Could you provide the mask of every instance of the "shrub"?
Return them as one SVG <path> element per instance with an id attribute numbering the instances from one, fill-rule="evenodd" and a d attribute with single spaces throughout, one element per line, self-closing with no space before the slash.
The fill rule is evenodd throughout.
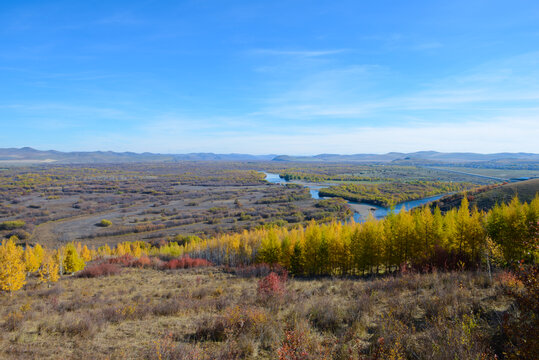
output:
<path id="1" fill-rule="evenodd" d="M 515 276 L 522 287 L 509 287 L 505 292 L 514 298 L 519 311 L 505 319 L 503 326 L 505 333 L 509 339 L 508 349 L 509 359 L 536 359 L 539 352 L 539 313 L 539 265 L 528 266 L 521 265 L 516 271 Z"/>
<path id="2" fill-rule="evenodd" d="M 178 314 L 183 308 L 184 310 L 184 304 L 181 302 L 177 300 L 172 300 L 170 301 L 166 301 L 160 302 L 156 305 L 153 306 L 151 310 L 154 315 L 161 316 L 172 316 Z"/>
<path id="3" fill-rule="evenodd" d="M 221 341 L 225 340 L 226 334 L 226 324 L 222 316 L 216 318 L 212 318 L 208 316 L 203 317 L 197 325 L 196 331 L 193 335 L 193 338 L 198 341 Z"/>
<path id="4" fill-rule="evenodd" d="M 264 299 L 272 297 L 277 297 L 283 295 L 285 291 L 285 284 L 286 278 L 278 275 L 274 272 L 271 272 L 270 274 L 263 278 L 259 280 L 258 285 L 257 292 L 260 297 Z"/>
<path id="5" fill-rule="evenodd" d="M 307 329 L 302 328 L 298 328 L 285 333 L 285 337 L 280 348 L 277 350 L 278 358 L 280 360 L 298 360 L 321 359 L 327 359 L 331 358 L 328 353 L 328 349 L 324 349 L 322 346 L 312 339 Z"/>
<path id="6" fill-rule="evenodd" d="M 183 344 L 175 345 L 174 342 L 173 335 L 170 333 L 157 340 L 153 341 L 153 348 L 149 351 L 145 358 L 152 360 L 199 360 L 206 359 L 203 352 L 197 345 Z"/>
<path id="7" fill-rule="evenodd" d="M 227 339 L 236 339 L 242 336 L 248 336 L 260 338 L 263 333 L 266 326 L 270 320 L 269 316 L 264 310 L 257 308 L 236 306 L 231 308 L 227 308 L 222 316 L 212 317 L 204 317 L 198 324 L 197 329 L 194 335 L 195 340 L 201 341 L 205 340 L 218 341 L 223 341 Z"/>
<path id="8" fill-rule="evenodd" d="M 134 257 L 128 254 L 126 254 L 121 256 L 110 258 L 107 260 L 109 264 L 116 264 L 124 266 L 130 266 L 132 265 L 134 261 Z"/>
<path id="9" fill-rule="evenodd" d="M 0 230 L 11 230 L 24 227 L 26 224 L 24 221 L 20 220 L 16 220 L 12 221 L 5 221 L 1 223 L 0 224 Z"/>
<path id="10" fill-rule="evenodd" d="M 62 318 L 59 323 L 56 324 L 54 330 L 64 335 L 86 337 L 90 337 L 96 334 L 100 328 L 102 324 L 102 320 L 97 317 L 92 317 L 87 314 L 82 316 L 79 315 L 75 316 L 74 315 L 67 317 Z"/>
<path id="11" fill-rule="evenodd" d="M 325 297 L 313 303 L 308 313 L 311 323 L 318 329 L 322 331 L 336 332 L 344 326 L 346 321 L 343 309 L 337 304 L 329 298 Z"/>
<path id="12" fill-rule="evenodd" d="M 203 267 L 212 266 L 212 263 L 204 259 L 197 259 L 199 258 L 192 259 L 188 255 L 178 259 L 173 259 L 164 264 L 164 268 L 171 269 L 183 269 L 199 267 Z"/>
<path id="13" fill-rule="evenodd" d="M 131 304 L 121 305 L 109 307 L 105 308 L 101 310 L 100 314 L 96 314 L 96 317 L 101 318 L 105 321 L 113 323 L 118 323 L 124 320 L 130 319 L 131 320 L 138 319 L 142 319 L 148 312 L 146 307 L 142 307 L 137 303 L 133 303 Z"/>
<path id="14" fill-rule="evenodd" d="M 87 267 L 78 274 L 79 277 L 88 278 L 92 278 L 104 276 L 108 276 L 117 274 L 121 272 L 121 268 L 115 264 L 103 263 L 98 264 L 94 264 Z"/>
<path id="15" fill-rule="evenodd" d="M 150 258 L 151 262 L 151 267 L 153 267 L 155 269 L 163 269 L 164 267 L 165 262 L 160 259 L 156 257 L 152 257 Z"/>
<path id="16" fill-rule="evenodd" d="M 6 316 L 5 321 L 3 325 L 3 328 L 7 331 L 14 331 L 20 328 L 22 325 L 24 321 L 24 314 L 20 311 L 15 311 L 10 313 Z"/>
<path id="17" fill-rule="evenodd" d="M 132 263 L 132 267 L 133 266 L 141 268 L 146 268 L 151 266 L 151 259 L 146 255 L 142 255 Z"/>
<path id="18" fill-rule="evenodd" d="M 111 221 L 106 219 L 102 219 L 99 223 L 95 224 L 98 226 L 103 227 L 109 227 L 113 224 L 112 223 Z"/>
<path id="19" fill-rule="evenodd" d="M 496 279 L 502 288 L 503 288 L 509 291 L 515 290 L 523 287 L 523 284 L 521 280 L 513 272 L 509 271 L 503 271 L 498 274 L 497 273 Z"/>

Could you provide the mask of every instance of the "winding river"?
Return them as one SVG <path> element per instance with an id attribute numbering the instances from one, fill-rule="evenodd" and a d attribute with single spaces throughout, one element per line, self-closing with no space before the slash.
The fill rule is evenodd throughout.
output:
<path id="1" fill-rule="evenodd" d="M 370 210 L 375 218 L 379 219 L 383 218 L 389 214 L 391 208 L 374 205 L 362 202 L 346 201 L 354 211 L 353 217 L 356 222 L 363 222 L 366 218 L 366 214 Z M 298 181 L 288 181 L 280 177 L 279 174 L 273 173 L 263 172 L 266 176 L 266 180 L 271 183 L 279 184 L 283 185 L 287 183 L 294 183 L 302 185 L 309 188 L 312 199 L 322 199 L 319 195 L 319 190 L 333 184 L 324 184 L 310 183 Z M 439 195 L 400 203 L 395 206 L 395 212 L 399 212 L 403 206 L 407 210 L 420 206 L 439 199 L 448 194 L 443 194 Z M 358 211 L 358 207 L 364 210 L 362 211 Z"/>

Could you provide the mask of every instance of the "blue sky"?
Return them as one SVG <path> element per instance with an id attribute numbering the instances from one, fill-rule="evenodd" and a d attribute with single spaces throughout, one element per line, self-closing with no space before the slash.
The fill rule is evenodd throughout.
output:
<path id="1" fill-rule="evenodd" d="M 0 147 L 30 147 L 68 151 L 102 150 L 173 153 L 202 152 L 270 154 L 373 153 L 422 150 L 492 152 L 512 151 L 539 152 L 539 1 L 294 1 L 217 1 L 2 1 L 0 8 Z"/>

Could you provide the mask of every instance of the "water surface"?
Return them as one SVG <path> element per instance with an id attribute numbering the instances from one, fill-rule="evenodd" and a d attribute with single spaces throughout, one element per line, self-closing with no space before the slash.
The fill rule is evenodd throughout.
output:
<path id="1" fill-rule="evenodd" d="M 328 197 L 320 197 L 319 193 L 319 189 L 327 187 L 332 184 L 307 183 L 303 182 L 298 182 L 293 180 L 289 181 L 279 177 L 280 174 L 264 172 L 267 181 L 269 182 L 283 185 L 287 183 L 298 183 L 309 188 L 312 199 L 322 199 Z M 398 213 L 403 207 L 407 210 L 424 205 L 428 203 L 439 199 L 448 194 L 443 194 L 439 195 L 400 203 L 395 206 L 395 213 Z M 347 201 L 347 203 L 352 204 L 367 206 L 372 210 L 373 216 L 377 219 L 381 219 L 387 216 L 391 210 L 389 207 L 385 207 L 374 205 L 369 203 L 361 202 Z M 354 211 L 353 217 L 356 222 L 361 222 L 365 221 L 365 216 L 356 211 Z"/>

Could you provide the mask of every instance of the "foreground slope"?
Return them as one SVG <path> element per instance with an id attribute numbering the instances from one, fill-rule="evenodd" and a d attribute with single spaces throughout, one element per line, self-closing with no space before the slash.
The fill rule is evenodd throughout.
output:
<path id="1" fill-rule="evenodd" d="M 384 359 L 391 358 L 444 359 L 468 359 L 491 358 L 502 351 L 500 318 L 510 309 L 511 299 L 503 294 L 508 281 L 497 275 L 492 283 L 486 274 L 469 272 L 402 275 L 374 280 L 356 280 L 346 279 L 288 280 L 280 293 L 268 297 L 256 289 L 260 287 L 258 278 L 236 276 L 213 267 L 183 270 L 124 269 L 122 274 L 103 278 L 64 277 L 52 289 L 32 282 L 23 291 L 0 298 L 0 318 L 5 319 L 0 336 L 0 359 L 230 359 L 251 358 L 256 359 L 297 358 L 284 356 L 300 349 L 306 353 L 305 359 Z"/>

